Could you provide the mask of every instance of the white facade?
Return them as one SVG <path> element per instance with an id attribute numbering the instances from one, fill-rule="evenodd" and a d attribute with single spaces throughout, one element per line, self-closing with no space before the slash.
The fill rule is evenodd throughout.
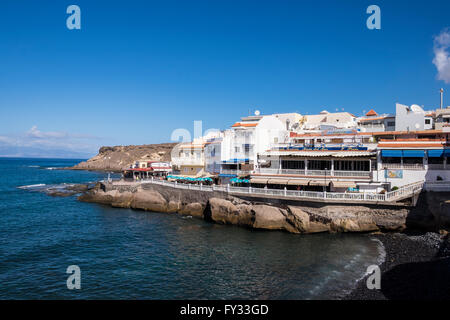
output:
<path id="1" fill-rule="evenodd" d="M 313 115 L 305 115 L 301 121 L 300 130 L 312 130 L 337 129 L 349 129 L 357 127 L 357 118 L 353 114 L 346 112 L 341 112 L 331 113 L 325 110 L 319 113 L 321 114 Z"/>
<path id="2" fill-rule="evenodd" d="M 416 105 L 407 106 L 402 104 L 396 103 L 395 131 L 415 131 L 428 130 L 433 128 L 433 117 L 425 115 L 427 114 L 420 106 Z"/>
<path id="3" fill-rule="evenodd" d="M 271 148 L 272 145 L 284 142 L 287 138 L 288 132 L 286 129 L 286 124 L 284 124 L 274 115 L 267 116 L 263 116 L 257 121 L 243 121 L 234 125 L 231 129 L 225 131 L 222 142 L 221 155 L 222 161 L 229 161 L 235 159 L 240 159 L 255 163 L 257 158 L 258 153 L 261 153 Z"/>

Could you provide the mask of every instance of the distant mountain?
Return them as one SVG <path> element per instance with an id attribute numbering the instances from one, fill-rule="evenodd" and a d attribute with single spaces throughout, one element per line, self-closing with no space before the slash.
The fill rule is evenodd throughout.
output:
<path id="1" fill-rule="evenodd" d="M 36 147 L 10 146 L 0 146 L 0 157 L 12 157 L 35 158 L 61 158 L 84 159 L 89 158 L 93 156 L 93 153 L 85 152 L 80 152 L 64 149 L 48 149 Z"/>

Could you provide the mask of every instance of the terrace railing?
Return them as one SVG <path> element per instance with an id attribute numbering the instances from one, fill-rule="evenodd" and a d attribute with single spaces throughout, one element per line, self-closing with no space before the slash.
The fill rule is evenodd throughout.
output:
<path id="1" fill-rule="evenodd" d="M 354 177 L 371 178 L 371 171 L 355 171 L 333 170 L 321 170 L 289 169 L 267 168 L 259 168 L 254 172 L 262 174 L 289 174 L 296 175 L 315 176 L 319 176 L 342 177 Z"/>
<path id="2" fill-rule="evenodd" d="M 117 181 L 112 184 L 117 185 L 127 185 L 139 183 L 142 184 L 153 184 L 162 185 L 179 189 L 206 191 L 210 192 L 217 191 L 226 192 L 230 194 L 258 196 L 266 196 L 291 199 L 293 198 L 302 199 L 318 199 L 333 200 L 347 202 L 381 202 L 392 203 L 412 196 L 421 191 L 424 185 L 424 181 L 420 181 L 403 186 L 396 190 L 382 194 L 374 193 L 346 193 L 326 192 L 304 191 L 281 189 L 258 188 L 252 187 L 238 187 L 227 185 L 214 185 L 190 184 L 178 183 L 177 181 L 171 182 L 163 180 L 150 179 L 132 183 L 121 181 Z"/>

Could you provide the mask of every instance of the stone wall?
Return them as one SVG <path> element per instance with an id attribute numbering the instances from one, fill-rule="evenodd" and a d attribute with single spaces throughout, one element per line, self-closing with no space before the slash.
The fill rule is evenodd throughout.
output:
<path id="1" fill-rule="evenodd" d="M 192 216 L 216 223 L 238 225 L 257 229 L 282 230 L 293 233 L 340 232 L 399 231 L 408 228 L 423 228 L 431 230 L 448 226 L 450 222 L 450 204 L 446 202 L 448 194 L 422 193 L 417 207 L 381 207 L 374 205 L 341 205 L 302 201 L 292 202 L 277 201 L 272 203 L 270 199 L 261 199 L 261 201 L 249 200 L 231 196 L 223 192 L 204 192 L 195 190 L 176 189 L 166 186 L 150 184 L 135 186 L 120 186 L 100 183 L 93 189 L 79 197 L 80 201 L 94 202 L 110 205 L 114 207 L 131 208 L 157 212 L 176 213 Z"/>

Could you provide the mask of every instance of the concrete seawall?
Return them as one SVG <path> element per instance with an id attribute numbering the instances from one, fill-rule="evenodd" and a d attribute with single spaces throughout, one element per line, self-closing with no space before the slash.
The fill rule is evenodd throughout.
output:
<path id="1" fill-rule="evenodd" d="M 409 228 L 419 228 L 429 230 L 435 230 L 450 226 L 450 206 L 445 199 L 450 199 L 449 193 L 435 193 L 423 192 L 420 196 L 416 207 L 385 206 L 381 207 L 374 204 L 337 204 L 303 201 L 283 201 L 265 198 L 257 199 L 247 199 L 243 197 L 232 196 L 220 191 L 208 192 L 195 190 L 177 189 L 161 185 L 149 184 L 119 185 L 98 183 L 94 189 L 79 197 L 80 201 L 100 203 L 116 207 L 137 209 L 156 212 L 177 213 L 184 215 L 188 215 L 217 223 L 238 225 L 257 229 L 282 230 L 293 233 L 340 232 L 399 231 Z"/>

